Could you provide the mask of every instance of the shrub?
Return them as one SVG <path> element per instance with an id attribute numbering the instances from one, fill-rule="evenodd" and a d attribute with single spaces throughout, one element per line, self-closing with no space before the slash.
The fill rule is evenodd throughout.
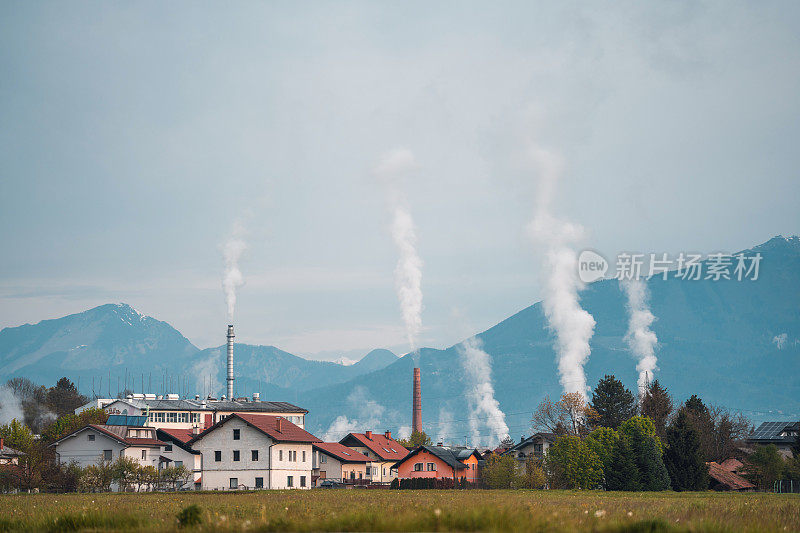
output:
<path id="1" fill-rule="evenodd" d="M 178 521 L 181 527 L 190 527 L 198 525 L 202 523 L 202 512 L 199 506 L 195 504 L 192 504 L 182 509 L 178 514 Z"/>

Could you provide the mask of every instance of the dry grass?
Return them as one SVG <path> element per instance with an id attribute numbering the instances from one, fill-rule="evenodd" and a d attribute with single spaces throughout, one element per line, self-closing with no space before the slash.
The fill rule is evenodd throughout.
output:
<path id="1" fill-rule="evenodd" d="M 444 491 L 297 490 L 241 493 L 11 495 L 0 496 L 0 531 L 71 531 L 82 530 L 181 531 L 177 518 L 180 511 L 191 504 L 199 505 L 203 523 L 192 531 L 512 531 L 607 531 L 654 532 L 669 531 L 800 531 L 800 495 L 699 493 L 626 493 L 550 491 Z"/>

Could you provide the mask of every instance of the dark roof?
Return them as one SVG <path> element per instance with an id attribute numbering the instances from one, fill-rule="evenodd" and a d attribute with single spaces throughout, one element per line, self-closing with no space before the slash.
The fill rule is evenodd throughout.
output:
<path id="1" fill-rule="evenodd" d="M 716 462 L 707 463 L 709 469 L 708 473 L 710 478 L 723 487 L 728 490 L 740 491 L 741 490 L 751 490 L 755 489 L 755 486 L 747 480 L 735 473 L 726 469 Z"/>
<path id="2" fill-rule="evenodd" d="M 360 453 L 339 443 L 328 443 L 321 442 L 313 444 L 313 448 L 342 462 L 349 463 L 365 463 L 371 461 L 368 457 Z"/>
<path id="3" fill-rule="evenodd" d="M 189 444 L 188 444 L 191 439 L 196 436 L 190 429 L 157 429 L 157 435 L 160 440 L 174 444 L 186 451 L 195 454 L 199 454 L 200 452 L 193 450 Z"/>
<path id="4" fill-rule="evenodd" d="M 404 458 L 393 465 L 393 468 L 398 468 L 400 464 L 408 460 L 423 451 L 430 453 L 443 461 L 452 468 L 457 469 L 464 469 L 468 468 L 459 457 L 460 455 L 465 460 L 474 453 L 478 453 L 473 449 L 452 448 L 441 446 L 427 446 L 423 445 L 418 447 L 412 451 Z"/>
<path id="5" fill-rule="evenodd" d="M 350 433 L 338 442 L 350 447 L 359 446 L 367 448 L 378 456 L 383 461 L 397 461 L 407 456 L 408 450 L 393 439 L 387 438 L 385 434 L 381 433 L 371 433 L 371 439 L 364 433 Z"/>
<path id="6" fill-rule="evenodd" d="M 308 413 L 307 410 L 287 402 L 258 401 L 212 400 L 179 399 L 175 400 L 167 399 L 138 399 L 127 398 L 116 400 L 141 409 L 160 410 L 201 411 L 210 411 L 272 412 L 301 413 Z"/>
<path id="7" fill-rule="evenodd" d="M 156 439 L 140 438 L 127 438 L 127 426 L 113 426 L 97 424 L 89 424 L 53 442 L 50 446 L 56 445 L 64 440 L 90 428 L 95 430 L 123 444 L 134 446 L 148 446 L 152 447 L 165 445 L 162 441 Z"/>
<path id="8" fill-rule="evenodd" d="M 538 432 L 525 439 L 522 439 L 521 442 L 506 450 L 501 454 L 511 453 L 532 443 L 536 440 L 540 440 L 544 441 L 553 442 L 557 439 L 557 435 L 555 433 L 543 432 Z"/>
<path id="9" fill-rule="evenodd" d="M 128 415 L 109 415 L 105 425 L 129 426 L 134 427 L 144 427 L 147 421 L 147 416 L 142 415 L 138 416 Z"/>
<path id="10" fill-rule="evenodd" d="M 797 437 L 791 436 L 780 436 L 783 431 L 792 431 L 797 424 L 790 421 L 773 421 L 771 422 L 764 422 L 749 435 L 746 440 L 751 442 L 768 444 L 771 443 L 783 443 L 790 444 L 794 442 Z"/>
<path id="11" fill-rule="evenodd" d="M 230 420 L 237 418 L 278 442 L 293 442 L 310 443 L 321 442 L 321 440 L 298 426 L 281 417 L 270 415 L 247 413 L 234 413 L 227 416 L 200 434 L 191 439 L 188 443 L 190 445 L 224 424 Z M 280 423 L 281 430 L 278 432 L 278 424 Z"/>
<path id="12" fill-rule="evenodd" d="M 0 449 L 0 457 L 15 457 L 23 455 L 25 453 L 4 445 L 2 449 Z"/>

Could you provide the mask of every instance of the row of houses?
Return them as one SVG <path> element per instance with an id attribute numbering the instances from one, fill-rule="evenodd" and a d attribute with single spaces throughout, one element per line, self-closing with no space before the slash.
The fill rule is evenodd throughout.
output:
<path id="1" fill-rule="evenodd" d="M 304 429 L 307 410 L 285 402 L 261 402 L 256 394 L 253 398 L 188 400 L 173 397 L 151 398 L 142 395 L 119 400 L 98 400 L 90 406 L 102 406 L 110 415 L 107 424 L 85 426 L 53 443 L 59 462 L 74 462 L 82 466 L 126 456 L 141 465 L 162 469 L 168 466 L 185 466 L 192 474 L 183 489 L 221 490 L 309 488 L 323 484 L 326 480 L 353 485 L 387 485 L 395 479 L 424 478 L 450 479 L 478 483 L 485 457 L 490 453 L 501 453 L 514 457 L 522 470 L 529 457 L 543 458 L 557 436 L 551 433 L 537 433 L 508 448 L 489 450 L 449 446 L 421 446 L 409 451 L 393 438 L 390 432 L 349 433 L 338 442 L 324 442 Z M 768 441 L 786 446 L 797 436 L 797 423 L 767 423 L 755 431 L 749 443 L 753 445 Z M 719 488 L 730 490 L 750 490 L 753 486 L 739 476 L 738 469 L 726 463 L 709 465 L 709 473 Z"/>

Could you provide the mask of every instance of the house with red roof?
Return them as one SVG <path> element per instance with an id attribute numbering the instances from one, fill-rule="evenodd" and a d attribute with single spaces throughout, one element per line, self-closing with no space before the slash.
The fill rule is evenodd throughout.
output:
<path id="1" fill-rule="evenodd" d="M 343 445 L 365 455 L 370 461 L 366 468 L 365 478 L 372 483 L 389 483 L 397 477 L 397 472 L 394 468 L 394 464 L 406 457 L 408 450 L 392 438 L 390 430 L 382 434 L 369 431 L 362 433 L 350 433 L 338 442 Z"/>
<path id="2" fill-rule="evenodd" d="M 327 479 L 348 483 L 355 483 L 366 482 L 366 469 L 371 460 L 363 454 L 353 449 L 336 442 L 324 443 L 313 443 L 313 467 L 312 477 L 315 486 Z"/>
<path id="3" fill-rule="evenodd" d="M 201 490 L 272 489 L 306 489 L 311 487 L 313 444 L 321 442 L 318 438 L 280 416 L 245 413 L 235 413 L 226 417 L 187 442 L 190 447 L 201 454 Z"/>

